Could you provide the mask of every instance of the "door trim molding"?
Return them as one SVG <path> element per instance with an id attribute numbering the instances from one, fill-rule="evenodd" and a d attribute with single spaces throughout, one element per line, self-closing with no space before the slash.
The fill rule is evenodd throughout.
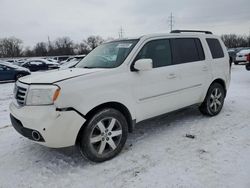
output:
<path id="1" fill-rule="evenodd" d="M 155 95 L 147 97 L 141 98 L 139 100 L 140 102 L 154 98 L 159 97 L 166 95 L 172 94 L 185 90 L 194 88 L 202 86 L 202 84 L 198 84 L 194 85 L 187 87 L 176 90 L 171 91 Z"/>

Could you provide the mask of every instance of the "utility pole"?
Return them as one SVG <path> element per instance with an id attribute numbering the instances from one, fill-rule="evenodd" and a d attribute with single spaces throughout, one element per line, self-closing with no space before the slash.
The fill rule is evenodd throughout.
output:
<path id="1" fill-rule="evenodd" d="M 171 13 L 168 19 L 169 23 L 170 31 L 174 30 L 173 29 L 174 22 L 174 18 L 172 12 Z"/>
<path id="2" fill-rule="evenodd" d="M 48 54 L 49 56 L 52 48 L 50 38 L 48 35 L 48 52 L 49 52 Z"/>
<path id="3" fill-rule="evenodd" d="M 123 28 L 121 27 L 118 33 L 120 39 L 123 38 L 124 32 Z"/>

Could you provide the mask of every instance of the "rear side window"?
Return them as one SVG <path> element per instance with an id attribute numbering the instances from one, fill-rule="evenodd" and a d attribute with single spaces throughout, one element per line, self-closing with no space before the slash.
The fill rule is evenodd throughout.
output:
<path id="1" fill-rule="evenodd" d="M 153 68 L 161 67 L 171 65 L 172 63 L 172 57 L 170 43 L 169 39 L 162 39 L 158 40 L 154 40 L 147 43 L 145 45 L 140 51 L 137 56 L 135 60 L 144 59 L 145 59 L 149 58 L 153 60 Z"/>
<path id="2" fill-rule="evenodd" d="M 197 38 L 177 38 L 171 40 L 173 55 L 174 63 L 177 64 L 186 63 L 204 60 L 205 58 L 204 53 L 200 40 Z"/>
<path id="3" fill-rule="evenodd" d="M 206 40 L 210 49 L 213 59 L 219 58 L 223 58 L 224 57 L 224 53 L 220 43 L 218 39 L 207 38 Z"/>

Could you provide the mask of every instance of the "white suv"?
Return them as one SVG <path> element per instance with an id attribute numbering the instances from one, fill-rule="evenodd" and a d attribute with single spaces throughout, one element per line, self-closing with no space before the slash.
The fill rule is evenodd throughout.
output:
<path id="1" fill-rule="evenodd" d="M 201 33 L 179 30 L 168 34 L 162 34 L 146 35 L 138 38 L 114 41 L 102 44 L 85 57 L 75 68 L 38 74 L 19 79 L 15 87 L 14 94 L 15 98 L 10 105 L 11 119 L 14 128 L 22 135 L 40 144 L 50 147 L 57 148 L 78 145 L 82 154 L 92 161 L 99 162 L 110 159 L 118 154 L 122 149 L 126 141 L 128 133 L 132 131 L 135 124 L 144 120 L 186 107 L 195 104 L 199 105 L 200 112 L 211 117 L 221 112 L 230 80 L 230 70 L 228 53 L 221 39 L 210 32 Z"/>

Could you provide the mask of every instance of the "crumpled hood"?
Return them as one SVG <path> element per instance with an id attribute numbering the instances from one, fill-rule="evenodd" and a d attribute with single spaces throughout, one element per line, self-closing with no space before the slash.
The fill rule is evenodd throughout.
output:
<path id="1" fill-rule="evenodd" d="M 44 72 L 37 72 L 33 73 L 29 76 L 24 77 L 19 79 L 21 82 L 29 84 L 51 84 L 60 81 L 72 78 L 89 74 L 92 74 L 103 70 L 105 69 L 95 69 L 97 68 L 92 69 L 76 68 L 72 68 L 74 69 L 59 70 L 55 70 Z"/>

